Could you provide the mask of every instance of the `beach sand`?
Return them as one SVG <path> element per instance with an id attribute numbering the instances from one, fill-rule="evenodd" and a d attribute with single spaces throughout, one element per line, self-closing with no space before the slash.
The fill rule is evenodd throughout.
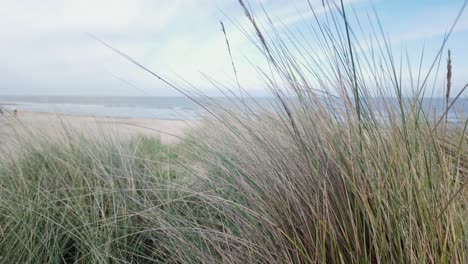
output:
<path id="1" fill-rule="evenodd" d="M 77 131 L 86 135 L 108 136 L 112 136 L 124 138 L 140 135 L 154 136 L 160 138 L 162 143 L 168 144 L 172 144 L 179 141 L 190 128 L 195 124 L 193 121 L 173 120 L 146 119 L 140 118 L 125 118 L 105 117 L 83 116 L 70 115 L 53 113 L 40 113 L 24 111 L 19 111 L 16 117 L 10 113 L 0 115 L 0 142 L 4 142 L 20 133 L 40 133 L 51 137 L 63 135 L 64 131 Z"/>

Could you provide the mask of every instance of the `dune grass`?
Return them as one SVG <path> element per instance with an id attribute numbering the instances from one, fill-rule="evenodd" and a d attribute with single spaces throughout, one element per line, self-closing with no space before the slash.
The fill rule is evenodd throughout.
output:
<path id="1" fill-rule="evenodd" d="M 45 140 L 25 141 L 17 146 L 22 152 L 17 156 L 2 155 L 0 169 L 0 256 L 4 262 L 47 263 L 142 263 L 149 262 L 172 263 L 468 263 L 468 146 L 466 113 L 460 113 L 458 122 L 448 121 L 447 114 L 463 97 L 466 87 L 451 87 L 451 58 L 447 64 L 447 74 L 438 74 L 446 40 L 434 58 L 429 71 L 418 69 L 417 74 L 407 69 L 410 79 L 402 78 L 404 68 L 394 59 L 389 40 L 381 36 L 377 25 L 371 39 L 359 39 L 360 34 L 352 28 L 344 6 L 324 1 L 325 19 L 319 19 L 314 9 L 310 9 L 317 21 L 308 31 L 317 44 L 313 49 L 297 34 L 271 26 L 267 34 L 243 1 L 239 1 L 256 38 L 255 44 L 264 55 L 270 70 L 260 72 L 273 97 L 269 106 L 255 103 L 238 82 L 228 90 L 218 85 L 221 91 L 240 96 L 230 99 L 229 106 L 208 98 L 198 99 L 194 90 L 184 92 L 211 113 L 177 146 L 168 147 L 151 138 L 137 138 L 129 142 L 110 139 L 92 140 L 73 134 L 58 143 Z M 446 89 L 445 110 L 434 115 L 424 107 L 431 84 L 437 77 L 446 79 L 440 89 Z M 227 43 L 229 35 L 223 25 Z M 450 88 L 459 92 L 451 96 Z M 139 66 L 138 62 L 121 53 Z"/>
<path id="2" fill-rule="evenodd" d="M 57 142 L 50 140 L 21 141 L 19 156 L 13 157 L 3 157 L 0 172 L 1 183 L 0 222 L 0 255 L 3 263 L 97 263 L 139 260 L 139 256 L 158 259 L 164 254 L 164 249 L 158 245 L 160 241 L 151 239 L 158 234 L 156 223 L 145 220 L 145 211 L 155 210 L 167 200 L 172 198 L 173 194 L 165 188 L 166 182 L 174 178 L 175 173 L 171 165 L 175 155 L 155 140 L 144 138 L 123 144 L 111 140 L 97 143 L 78 135 L 74 135 Z"/>
<path id="3" fill-rule="evenodd" d="M 240 111 L 226 110 L 223 106 L 211 105 L 216 117 L 205 121 L 207 128 L 201 129 L 195 137 L 201 141 L 201 160 L 207 164 L 206 182 L 222 198 L 218 204 L 224 215 L 238 223 L 237 232 L 244 244 L 240 243 L 235 255 L 246 258 L 238 262 L 295 263 L 339 263 L 467 263 L 468 235 L 467 181 L 468 171 L 467 124 L 466 113 L 461 113 L 458 123 L 447 122 L 447 114 L 460 99 L 468 85 L 457 87 L 458 93 L 451 96 L 451 63 L 450 52 L 448 57 L 446 78 L 446 108 L 434 116 L 424 105 L 431 98 L 423 98 L 429 88 L 429 79 L 436 80 L 446 38 L 427 72 L 420 68 L 418 82 L 403 77 L 404 66 L 398 66 L 388 39 L 375 32 L 370 39 L 360 39 L 359 33 L 351 28 L 343 5 L 334 5 L 332 1 L 324 4 L 329 11 L 311 27 L 317 46 L 312 48 L 303 43 L 311 39 L 301 39 L 299 34 L 275 28 L 271 23 L 267 34 L 244 2 L 239 1 L 257 37 L 257 43 L 271 70 L 261 72 L 274 98 L 270 110 L 257 109 L 253 111 L 239 99 L 231 101 Z M 230 260 L 231 251 L 222 258 Z M 408 76 L 415 75 L 408 69 Z"/>

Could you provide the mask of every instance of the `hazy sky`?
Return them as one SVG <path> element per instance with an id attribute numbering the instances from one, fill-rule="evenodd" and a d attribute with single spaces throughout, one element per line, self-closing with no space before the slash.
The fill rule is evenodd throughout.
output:
<path id="1" fill-rule="evenodd" d="M 232 80 L 233 76 L 229 58 L 218 20 L 225 22 L 241 81 L 251 92 L 261 94 L 262 87 L 248 59 L 255 61 L 258 56 L 248 39 L 239 32 L 229 19 L 245 24 L 245 19 L 236 0 L 11 0 L 0 0 L 0 95 L 174 95 L 178 94 L 154 78 L 123 59 L 88 35 L 90 33 L 135 58 L 152 70 L 164 76 L 174 79 L 180 76 L 208 92 L 212 90 L 202 76 L 201 72 L 221 81 Z M 376 8 L 385 29 L 392 40 L 394 50 L 408 49 L 416 65 L 423 45 L 426 49 L 427 65 L 433 56 L 463 3 L 463 0 L 380 0 L 352 0 L 347 2 L 347 8 L 352 8 L 365 20 L 367 12 L 372 12 L 372 5 Z M 461 86 L 468 78 L 468 10 L 462 16 L 448 45 L 453 52 L 454 85 Z M 288 26 L 306 22 L 312 17 L 306 15 L 307 0 L 251 0 L 253 7 L 261 1 L 272 17 L 278 18 Z M 311 0 L 313 5 L 320 6 L 322 0 Z M 138 87 L 142 92 L 130 86 L 126 82 Z"/>

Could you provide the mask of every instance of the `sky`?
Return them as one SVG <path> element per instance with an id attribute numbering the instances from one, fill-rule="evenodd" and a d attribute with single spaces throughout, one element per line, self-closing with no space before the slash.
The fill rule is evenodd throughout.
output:
<path id="1" fill-rule="evenodd" d="M 118 96 L 170 96 L 179 95 L 176 91 L 121 57 L 95 39 L 91 35 L 126 53 L 153 71 L 171 80 L 189 82 L 208 94 L 217 94 L 205 76 L 221 82 L 232 83 L 234 78 L 231 63 L 219 21 L 224 22 L 240 81 L 245 89 L 255 95 L 262 95 L 265 90 L 264 84 L 256 72 L 254 64 L 262 62 L 258 51 L 249 39 L 239 30 L 238 26 L 249 27 L 237 0 L 11 0 L 0 0 L 0 95 L 53 95 Z M 452 22 L 463 4 L 463 0 L 347 0 L 346 9 L 354 11 L 360 19 L 365 20 L 375 7 L 385 32 L 391 40 L 393 50 L 409 54 L 411 61 L 418 65 L 422 47 L 425 51 L 424 69 L 428 68 Z M 300 27 L 308 23 L 314 23 L 306 0 L 247 0 L 257 16 L 262 19 L 262 5 L 269 15 L 286 27 Z M 468 50 L 465 45 L 468 41 L 468 9 L 460 19 L 447 45 L 452 51 L 454 87 L 460 89 L 468 80 Z M 312 5 L 319 10 L 322 0 L 310 0 Z M 365 25 L 363 31 L 370 31 Z"/>

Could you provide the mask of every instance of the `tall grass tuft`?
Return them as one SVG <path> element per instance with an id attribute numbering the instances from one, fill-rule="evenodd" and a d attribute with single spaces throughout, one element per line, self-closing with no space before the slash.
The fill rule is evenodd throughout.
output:
<path id="1" fill-rule="evenodd" d="M 101 136 L 99 141 L 68 131 L 67 136 L 58 140 L 44 138 L 34 135 L 33 139 L 26 140 L 21 137 L 14 147 L 19 151 L 13 155 L 1 155 L 0 180 L 0 263 L 106 263 L 163 261 L 170 258 L 167 248 L 171 241 L 161 230 L 168 226 L 165 222 L 170 221 L 170 217 L 165 216 L 164 210 L 175 210 L 179 207 L 171 203 L 184 190 L 173 191 L 169 182 L 176 182 L 175 155 L 171 150 L 154 139 L 139 137 L 129 142 L 122 142 Z"/>
<path id="2" fill-rule="evenodd" d="M 238 0 L 251 29 L 241 28 L 244 32 L 253 32 L 254 43 L 267 61 L 267 67 L 258 69 L 273 97 L 265 103 L 247 97 L 246 89 L 240 85 L 233 60 L 237 88 L 227 91 L 234 95 L 238 88 L 242 95 L 222 102 L 206 97 L 201 99 L 154 73 L 124 53 L 114 50 L 140 67 L 189 96 L 210 113 L 174 151 L 148 138 L 126 143 L 104 140 L 98 144 L 79 137 L 70 137 L 58 144 L 49 142 L 20 145 L 21 157 L 2 156 L 0 171 L 0 256 L 12 262 L 143 263 L 147 262 L 176 263 L 468 263 L 468 257 L 468 119 L 459 114 L 457 122 L 448 121 L 448 115 L 468 87 L 452 87 L 450 58 L 448 63 L 446 108 L 434 115 L 427 107 L 425 95 L 431 79 L 436 79 L 438 66 L 446 43 L 446 37 L 427 72 L 421 66 L 414 81 L 409 60 L 407 69 L 395 57 L 376 15 L 370 21 L 371 35 L 363 31 L 359 19 L 350 17 L 343 2 L 322 1 L 322 15 L 311 3 L 309 11 L 315 21 L 303 32 L 277 27 L 266 11 L 264 20 L 257 18 L 245 2 Z M 449 99 L 449 89 L 460 91 Z M 234 52 L 227 43 L 231 60 Z M 445 129 L 439 125 L 446 119 Z"/>
<path id="3" fill-rule="evenodd" d="M 376 30 L 371 37 L 352 28 L 343 3 L 336 5 L 331 1 L 324 1 L 323 8 L 328 11 L 320 19 L 312 5 L 310 11 L 317 20 L 307 30 L 312 34 L 302 39 L 303 34 L 275 27 L 269 16 L 265 30 L 243 0 L 240 4 L 251 26 L 257 45 L 267 61 L 270 70 L 260 71 L 273 96 L 268 107 L 258 107 L 254 110 L 240 98 L 231 99 L 232 110 L 213 104 L 210 109 L 216 116 L 205 119 L 204 126 L 192 135 L 196 142 L 193 147 L 199 151 L 195 164 L 204 164 L 205 170 L 200 176 L 213 194 L 212 201 L 225 217 L 237 224 L 222 228 L 234 233 L 241 243 L 230 241 L 223 246 L 227 251 L 221 253 L 221 261 L 239 263 L 253 262 L 273 263 L 468 263 L 468 174 L 467 119 L 450 122 L 446 132 L 439 126 L 455 103 L 447 98 L 446 108 L 434 116 L 425 105 L 430 98 L 423 98 L 430 79 L 437 73 L 432 66 L 421 78 L 425 81 L 416 83 L 403 77 L 404 68 L 394 57 L 390 41 Z M 448 59 L 447 95 L 451 86 L 451 63 Z M 434 66 L 442 55 L 446 39 L 434 59 Z M 461 87 L 455 101 L 465 92 L 466 87 Z M 369 26 L 375 29 L 377 18 Z M 316 46 L 308 46 L 312 39 Z"/>

